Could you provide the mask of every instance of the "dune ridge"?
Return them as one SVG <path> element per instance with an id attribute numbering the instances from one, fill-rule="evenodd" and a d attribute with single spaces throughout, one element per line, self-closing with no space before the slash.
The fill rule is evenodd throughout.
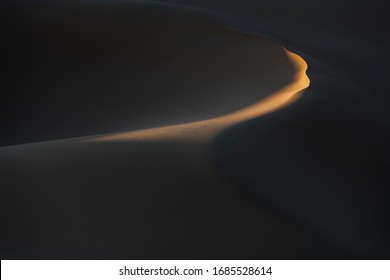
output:
<path id="1" fill-rule="evenodd" d="M 200 121 L 192 122 L 176 125 L 159 127 L 150 129 L 144 129 L 133 131 L 118 133 L 114 133 L 102 136 L 98 136 L 86 141 L 135 141 L 146 140 L 150 141 L 157 140 L 173 140 L 177 139 L 191 141 L 205 141 L 210 140 L 215 137 L 218 133 L 227 128 L 242 122 L 273 112 L 290 104 L 298 99 L 302 94 L 304 89 L 309 86 L 310 81 L 306 73 L 308 67 L 306 62 L 299 56 L 291 52 L 284 48 L 287 57 L 289 58 L 296 69 L 296 73 L 290 84 L 272 94 L 253 104 L 235 112 L 218 117 Z"/>

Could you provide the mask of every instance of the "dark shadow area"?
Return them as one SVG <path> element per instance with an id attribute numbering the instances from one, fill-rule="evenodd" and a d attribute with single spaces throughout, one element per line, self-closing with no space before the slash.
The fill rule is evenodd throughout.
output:
<path id="1" fill-rule="evenodd" d="M 214 152 L 216 165 L 226 178 L 250 196 L 255 196 L 261 204 L 295 223 L 323 234 L 330 241 L 325 248 L 318 248 L 318 241 L 311 243 L 310 250 L 318 258 L 323 252 L 331 259 L 341 258 L 339 246 L 352 258 L 375 259 L 389 259 L 390 245 L 390 229 L 387 221 L 390 214 L 390 207 L 388 203 L 390 196 L 390 152 L 388 146 L 390 139 L 390 133 L 383 123 L 348 109 L 331 101 L 327 87 L 319 79 L 316 84 L 308 89 L 300 101 L 282 110 L 231 128 L 220 134 L 214 145 Z M 347 88 L 336 82 L 330 90 L 344 89 L 343 94 L 347 94 Z M 348 94 L 353 94 L 354 90 L 349 89 Z"/>
<path id="2" fill-rule="evenodd" d="M 3 229 L 0 233 L 0 246 L 1 258 L 32 259 L 174 259 L 288 259 L 302 256 L 303 235 L 299 228 L 273 214 L 254 201 L 243 195 L 220 178 L 207 158 L 208 150 L 201 144 L 176 142 L 124 143 L 80 143 L 68 140 L 10 147 L 0 150 L 1 189 L 0 196 L 0 213 Z"/>

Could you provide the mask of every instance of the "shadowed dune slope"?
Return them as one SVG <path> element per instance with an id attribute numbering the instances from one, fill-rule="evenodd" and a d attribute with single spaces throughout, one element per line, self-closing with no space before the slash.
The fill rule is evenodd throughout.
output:
<path id="1" fill-rule="evenodd" d="M 296 78 L 297 66 L 282 47 L 262 39 L 227 30 L 207 15 L 187 9 L 177 9 L 155 4 L 102 4 L 98 5 L 71 4 L 35 6 L 25 10 L 16 8 L 2 17 L 4 33 L 6 59 L 7 75 L 2 77 L 1 90 L 10 97 L 1 104 L 1 126 L 10 128 L 0 141 L 0 145 L 9 145 L 163 126 L 207 119 L 227 114 L 249 106 L 288 85 Z"/>
<path id="2" fill-rule="evenodd" d="M 53 4 L 0 10 L 6 41 L 8 76 L 3 77 L 2 90 L 9 95 L 1 104 L 2 146 L 97 133 L 131 132 L 127 134 L 99 135 L 101 142 L 94 137 L 68 139 L 0 148 L 0 209 L 2 224 L 0 251 L 2 258 L 28 258 L 221 259 L 341 259 L 346 258 L 389 259 L 390 173 L 390 100 L 388 92 L 389 39 L 386 21 L 380 5 L 373 5 L 372 1 L 246 0 L 169 0 L 163 1 L 127 1 L 75 4 Z M 179 135 L 171 134 L 174 125 L 207 122 L 269 99 L 296 81 L 297 68 L 282 45 L 307 62 L 310 87 L 291 105 L 212 129 L 196 141 L 187 141 L 197 130 L 175 130 Z M 162 127 L 174 137 L 161 137 L 160 133 L 144 135 L 138 129 Z"/>
<path id="3" fill-rule="evenodd" d="M 10 91 L 32 90 L 29 100 L 15 100 L 29 112 L 20 116 L 20 135 L 11 135 L 19 140 L 35 141 L 53 137 L 104 132 L 117 128 L 135 128 L 172 122 L 180 125 L 127 133 L 93 137 L 76 138 L 4 147 L 0 148 L 1 192 L 0 201 L 3 225 L 7 229 L 1 232 L 0 249 L 2 258 L 155 258 L 293 258 L 306 255 L 299 247 L 309 247 L 303 237 L 307 232 L 274 214 L 243 195 L 215 171 L 210 145 L 215 136 L 227 127 L 276 110 L 296 100 L 309 82 L 305 73 L 307 65 L 300 57 L 273 43 L 218 27 L 202 16 L 183 11 L 155 11 L 149 7 L 132 6 L 125 10 L 92 10 L 86 15 L 83 9 L 70 10 L 76 19 L 51 13 L 49 18 L 29 19 L 35 24 L 22 34 L 21 41 L 35 28 L 44 31 L 44 40 L 26 52 L 28 67 L 15 71 L 13 78 L 28 79 L 20 88 L 9 87 Z M 103 15 L 110 21 L 102 26 L 95 26 Z M 136 14 L 135 18 L 116 18 L 123 14 Z M 268 243 L 269 239 L 278 240 L 278 244 Z M 54 52 L 46 54 L 45 46 Z M 89 16 L 90 22 L 79 21 Z M 154 16 L 152 23 L 145 16 Z M 43 56 L 43 62 L 33 61 Z M 108 35 L 113 36 L 111 41 L 106 41 Z M 28 125 L 31 135 L 25 132 Z"/>

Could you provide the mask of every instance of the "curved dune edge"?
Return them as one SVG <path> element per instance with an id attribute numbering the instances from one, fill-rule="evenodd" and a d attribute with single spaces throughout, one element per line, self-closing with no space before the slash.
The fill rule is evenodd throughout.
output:
<path id="1" fill-rule="evenodd" d="M 304 89 L 309 86 L 310 80 L 306 74 L 307 64 L 301 57 L 285 49 L 284 50 L 289 58 L 296 68 L 296 73 L 294 78 L 291 83 L 280 90 L 265 98 L 245 108 L 229 114 L 205 120 L 175 125 L 119 133 L 115 133 L 102 136 L 97 136 L 86 141 L 100 142 L 129 141 L 177 140 L 196 141 L 207 141 L 212 139 L 222 131 L 227 128 L 242 122 L 273 112 L 290 104 L 300 98 Z"/>

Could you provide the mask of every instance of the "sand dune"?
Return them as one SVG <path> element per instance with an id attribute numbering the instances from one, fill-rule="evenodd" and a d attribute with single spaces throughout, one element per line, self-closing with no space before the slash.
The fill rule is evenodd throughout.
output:
<path id="1" fill-rule="evenodd" d="M 169 108 L 178 108 L 182 115 L 174 114 L 177 125 L 114 134 L 83 137 L 4 147 L 0 149 L 3 192 L 7 193 L 1 203 L 3 209 L 8 207 L 9 218 L 19 221 L 17 225 L 6 224 L 14 229 L 4 232 L 1 245 L 3 256 L 34 258 L 187 258 L 205 256 L 212 258 L 234 257 L 238 255 L 253 258 L 263 258 L 267 256 L 291 258 L 298 253 L 298 245 L 292 240 L 300 229 L 289 225 L 246 198 L 221 176 L 215 168 L 211 147 L 216 136 L 229 127 L 280 109 L 299 98 L 309 83 L 304 60 L 280 46 L 259 38 L 219 28 L 213 30 L 212 39 L 206 40 L 203 46 L 192 48 L 178 56 L 178 60 L 161 68 L 159 73 L 167 78 L 166 71 L 176 79 L 171 81 L 169 96 L 173 96 L 166 108 L 157 108 L 162 105 L 153 100 L 153 88 L 143 87 L 144 97 L 155 110 L 150 112 L 158 125 L 161 111 L 163 116 L 170 113 Z M 263 242 L 257 242 L 258 238 L 269 239 L 279 235 L 283 232 L 291 232 L 290 236 L 275 247 Z M 210 36 L 210 29 L 203 35 L 203 21 L 196 21 L 199 27 L 192 23 L 191 28 L 196 31 L 192 36 L 201 38 Z M 9 235 L 22 227 L 31 227 L 27 238 Z M 197 75 L 198 79 L 192 81 L 182 72 L 185 67 L 190 69 L 189 75 Z M 224 83 L 216 88 L 213 82 L 218 78 Z M 187 98 L 193 99 L 196 106 L 187 106 Z M 30 213 L 17 213 L 21 207 Z M 111 121 L 119 120 L 106 113 Z M 141 97 L 129 101 L 144 101 Z M 188 119 L 202 119 L 187 123 Z M 281 233 L 275 235 L 275 228 Z M 190 86 L 183 89 L 182 84 Z M 235 241 L 230 240 L 234 234 Z"/>
<path id="2" fill-rule="evenodd" d="M 153 259 L 298 259 L 389 258 L 390 170 L 390 114 L 386 74 L 388 42 L 387 32 L 380 21 L 365 23 L 368 5 L 351 1 L 307 1 L 257 0 L 225 1 L 164 0 L 160 1 L 49 3 L 18 5 L 7 4 L 6 9 L 0 9 L 5 45 L 7 75 L 2 78 L 2 91 L 7 93 L 1 112 L 2 133 L 0 152 L 0 210 L 2 222 L 0 237 L 0 254 L 2 258 Z"/>

